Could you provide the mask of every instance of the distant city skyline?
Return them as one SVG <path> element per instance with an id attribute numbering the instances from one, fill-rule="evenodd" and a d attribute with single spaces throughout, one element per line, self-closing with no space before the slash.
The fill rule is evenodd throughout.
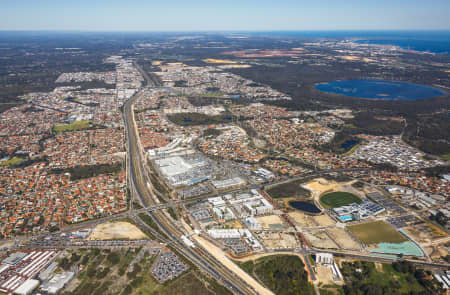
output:
<path id="1" fill-rule="evenodd" d="M 180 0 L 155 1 L 131 0 L 127 1 L 109 0 L 67 0 L 63 1 L 49 0 L 1 0 L 0 5 L 0 30 L 65 30 L 88 31 L 260 31 L 283 30 L 450 30 L 450 0 L 436 0 L 429 2 L 414 0 L 382 0 L 376 1 L 354 0 L 341 1 L 331 0 L 319 0 L 315 1 L 291 0 L 270 1 L 266 0 L 217 1 L 195 0 L 190 1 Z"/>

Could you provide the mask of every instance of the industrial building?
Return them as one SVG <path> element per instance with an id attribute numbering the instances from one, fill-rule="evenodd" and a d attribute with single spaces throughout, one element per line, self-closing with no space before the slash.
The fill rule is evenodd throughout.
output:
<path id="1" fill-rule="evenodd" d="M 29 294 L 39 285 L 39 281 L 33 280 L 41 270 L 48 266 L 56 257 L 58 252 L 54 250 L 47 250 L 49 251 L 40 250 L 30 251 L 25 250 L 13 252 L 1 262 L 0 269 L 0 292 L 6 293 L 25 294 Z"/>
<path id="2" fill-rule="evenodd" d="M 214 176 L 215 169 L 211 161 L 203 157 L 196 155 L 192 155 L 188 156 L 176 156 L 159 159 L 154 161 L 159 167 L 162 174 L 173 187 L 186 186 L 190 186 L 208 180 L 213 174 Z"/>
<path id="3" fill-rule="evenodd" d="M 72 272 L 64 272 L 59 274 L 55 274 L 50 280 L 42 284 L 41 288 L 39 289 L 44 292 L 50 294 L 56 294 L 66 286 L 73 278 L 75 274 Z"/>
<path id="4" fill-rule="evenodd" d="M 260 215 L 271 214 L 273 210 L 272 204 L 268 201 L 260 194 L 259 194 L 257 190 L 251 190 L 251 193 L 246 193 L 240 194 L 235 196 L 235 198 L 229 201 L 230 203 L 242 217 L 249 216 L 256 216 Z"/>
<path id="5" fill-rule="evenodd" d="M 233 188 L 237 188 L 245 185 L 246 184 L 245 180 L 240 177 L 235 177 L 229 179 L 212 181 L 213 186 L 219 190 L 224 190 Z"/>
<path id="6" fill-rule="evenodd" d="M 229 240 L 230 239 L 240 239 L 244 240 L 247 245 L 253 250 L 258 250 L 262 249 L 262 247 L 258 240 L 254 237 L 248 229 L 214 229 L 212 230 L 208 230 L 207 232 L 212 238 L 217 239 Z"/>

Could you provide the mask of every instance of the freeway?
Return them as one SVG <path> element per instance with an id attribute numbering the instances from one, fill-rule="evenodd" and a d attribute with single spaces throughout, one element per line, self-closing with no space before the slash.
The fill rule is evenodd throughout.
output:
<path id="1" fill-rule="evenodd" d="M 182 232 L 171 224 L 163 213 L 159 211 L 148 211 L 147 214 L 151 216 L 160 229 L 169 240 L 174 241 L 172 245 L 176 250 L 203 270 L 219 281 L 236 294 L 256 294 L 253 288 L 236 276 L 229 270 L 205 251 L 201 255 L 178 240 Z M 143 91 L 139 91 L 124 104 L 123 109 L 123 116 L 127 136 L 128 168 L 129 168 L 128 183 L 132 196 L 137 198 L 144 207 L 157 204 L 156 198 L 151 192 L 151 185 L 144 166 L 145 158 L 142 151 L 139 147 L 139 138 L 135 121 L 133 107 L 134 103 L 140 96 Z M 149 85 L 146 87 L 150 87 L 155 83 L 137 64 L 136 68 L 139 69 Z"/>

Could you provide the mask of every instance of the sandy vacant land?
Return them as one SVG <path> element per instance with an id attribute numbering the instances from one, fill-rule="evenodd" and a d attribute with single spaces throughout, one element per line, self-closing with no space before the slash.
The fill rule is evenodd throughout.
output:
<path id="1" fill-rule="evenodd" d="M 107 222 L 109 223 L 104 223 L 97 226 L 93 231 L 89 237 L 89 240 L 134 240 L 147 239 L 148 237 L 136 226 L 128 222 Z"/>
<path id="2" fill-rule="evenodd" d="M 329 226 L 335 226 L 336 222 L 326 214 L 312 216 L 298 211 L 288 213 L 288 214 L 295 222 L 299 227 L 306 228 L 316 227 Z"/>
<path id="3" fill-rule="evenodd" d="M 403 229 L 408 233 L 408 235 L 411 237 L 416 241 L 420 243 L 427 243 L 447 237 L 448 235 L 444 232 L 435 226 L 424 223 L 420 224 L 419 224 L 412 226 L 410 226 Z"/>
<path id="4" fill-rule="evenodd" d="M 208 63 L 218 64 L 225 63 L 232 64 L 236 64 L 236 61 L 229 60 L 225 60 L 219 59 L 207 58 L 209 59 L 203 59 L 203 62 Z"/>
<path id="5" fill-rule="evenodd" d="M 318 194 L 322 194 L 323 192 L 330 191 L 336 189 L 339 185 L 338 183 L 334 182 L 330 182 L 327 180 L 323 178 L 317 178 L 310 182 L 309 182 L 303 186 L 308 189 L 314 193 L 318 195 Z"/>
<path id="6" fill-rule="evenodd" d="M 336 222 L 326 214 L 321 214 L 323 215 L 313 216 L 312 217 L 316 223 L 320 226 L 335 226 L 336 224 Z"/>
<path id="7" fill-rule="evenodd" d="M 407 241 L 405 237 L 394 229 L 391 225 L 383 221 L 374 221 L 355 225 L 347 226 L 347 229 L 362 242 L 368 245 L 382 243 L 401 243 Z"/>
<path id="8" fill-rule="evenodd" d="M 301 212 L 294 211 L 287 214 L 295 221 L 295 223 L 300 227 L 305 228 L 318 226 L 318 224 L 314 221 L 312 217 Z"/>
<path id="9" fill-rule="evenodd" d="M 268 216 L 258 217 L 255 219 L 259 222 L 263 229 L 271 229 L 272 227 L 274 228 L 279 228 L 284 225 L 280 217 L 276 215 L 270 215 Z M 271 224 L 272 225 L 274 226 L 271 227 Z"/>
<path id="10" fill-rule="evenodd" d="M 328 236 L 325 231 L 321 230 L 314 230 L 310 231 L 304 231 L 303 233 L 307 240 L 311 243 L 313 247 L 325 249 L 337 249 L 339 248 Z"/>
<path id="11" fill-rule="evenodd" d="M 340 228 L 332 228 L 334 229 L 329 229 L 327 230 L 328 232 L 331 236 L 339 245 L 345 249 L 360 250 L 361 250 L 361 245 L 351 237 L 349 233 L 347 233 L 344 229 Z"/>
<path id="12" fill-rule="evenodd" d="M 449 253 L 443 246 L 439 245 L 440 246 L 432 246 L 424 247 L 424 248 L 426 252 L 432 259 L 436 260 L 441 258 L 442 257 L 446 257 Z"/>
<path id="13" fill-rule="evenodd" d="M 331 285 L 335 284 L 334 280 L 333 279 L 333 274 L 330 268 L 326 266 L 321 265 L 317 265 L 316 268 L 316 272 L 317 278 L 319 282 L 325 285 Z"/>
<path id="14" fill-rule="evenodd" d="M 227 268 L 234 273 L 252 287 L 260 294 L 265 295 L 265 294 L 269 295 L 273 295 L 275 294 L 263 286 L 229 259 L 221 249 L 199 236 L 194 234 L 192 237 L 210 253 L 218 260 Z"/>
<path id="15" fill-rule="evenodd" d="M 271 249 L 293 248 L 298 247 L 299 245 L 294 235 L 286 233 L 275 233 L 261 232 L 258 236 L 263 242 L 266 248 Z"/>
<path id="16" fill-rule="evenodd" d="M 318 178 L 303 185 L 303 187 L 311 191 L 316 199 L 317 198 L 326 192 L 330 192 L 339 191 L 351 193 L 357 195 L 358 197 L 361 193 L 350 185 L 356 181 L 342 182 L 329 181 L 323 178 Z"/>

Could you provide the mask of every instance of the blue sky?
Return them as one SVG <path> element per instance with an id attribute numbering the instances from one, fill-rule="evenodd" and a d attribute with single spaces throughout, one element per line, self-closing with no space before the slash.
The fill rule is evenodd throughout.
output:
<path id="1" fill-rule="evenodd" d="M 225 0 L 221 1 L 207 0 L 107 0 L 0 0 L 0 30 L 79 30 L 102 31 L 205 31 L 228 30 L 384 30 L 450 30 L 450 0 L 371 0 L 312 0 L 308 1 L 298 0 Z"/>

